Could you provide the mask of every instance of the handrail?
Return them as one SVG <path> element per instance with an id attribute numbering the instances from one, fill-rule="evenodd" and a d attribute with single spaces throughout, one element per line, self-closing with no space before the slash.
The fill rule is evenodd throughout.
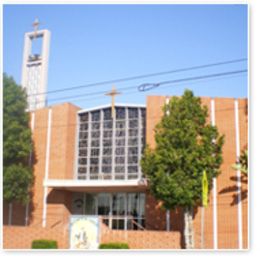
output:
<path id="1" fill-rule="evenodd" d="M 144 227 L 133 219 L 131 220 L 132 222 L 133 223 L 137 226 L 143 230 L 146 230 Z"/>

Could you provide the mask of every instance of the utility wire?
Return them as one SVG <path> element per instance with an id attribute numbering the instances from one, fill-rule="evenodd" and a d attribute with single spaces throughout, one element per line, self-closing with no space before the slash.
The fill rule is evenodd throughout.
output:
<path id="1" fill-rule="evenodd" d="M 148 90 L 153 89 L 162 85 L 177 83 L 192 81 L 197 80 L 213 78 L 238 74 L 247 72 L 247 70 L 238 70 L 234 71 L 231 71 L 213 74 L 203 75 L 198 76 L 194 77 L 184 78 L 174 80 L 170 80 L 156 83 L 148 83 L 142 84 L 138 86 L 130 86 L 116 89 L 120 91 L 133 89 L 137 87 L 138 91 L 143 92 Z M 55 101 L 67 99 L 73 99 L 85 96 L 93 96 L 107 93 L 103 91 L 99 91 L 97 92 L 93 92 L 79 95 L 60 97 L 61 98 L 48 99 L 48 101 Z"/>
<path id="2" fill-rule="evenodd" d="M 93 83 L 82 85 L 71 87 L 55 90 L 44 92 L 28 95 L 31 96 L 35 96 L 48 94 L 62 92 L 78 89 L 84 88 L 88 88 L 103 85 L 116 83 L 121 82 L 128 81 L 145 78 L 150 77 L 158 76 L 175 73 L 194 70 L 218 66 L 229 64 L 237 63 L 245 61 L 247 61 L 247 58 L 240 58 L 242 59 L 237 59 L 225 61 L 214 63 L 207 64 L 196 66 L 189 67 L 178 69 L 161 72 L 146 74 L 135 76 L 104 81 Z"/>
<path id="3" fill-rule="evenodd" d="M 224 79 L 228 79 L 240 76 L 242 75 L 238 74 L 236 75 L 232 75 L 219 77 L 214 79 L 215 78 L 203 79 L 198 80 L 189 83 L 189 86 L 203 82 L 203 83 L 208 82 L 210 82 Z M 74 101 L 74 102 L 87 101 L 93 101 L 93 96 L 91 97 L 85 97 L 77 98 L 69 100 L 69 102 Z M 161 87 L 165 88 L 174 87 L 172 86 L 177 87 L 182 86 L 187 84 L 184 82 L 179 82 L 181 83 L 174 84 L 170 84 L 166 86 L 161 86 Z M 132 90 L 124 91 L 123 90 L 122 94 L 127 95 L 137 94 L 138 92 L 137 88 Z M 99 99 L 107 99 L 103 92 L 102 94 L 99 94 L 95 95 L 95 100 Z"/>
<path id="4" fill-rule="evenodd" d="M 176 83 L 185 82 L 190 81 L 203 79 L 212 78 L 231 75 L 243 73 L 247 72 L 247 70 L 236 70 L 238 71 L 233 71 L 218 73 L 214 74 L 197 76 L 193 77 L 180 79 L 165 81 L 157 83 L 146 83 L 139 86 L 138 85 L 138 90 L 141 92 L 147 91 L 158 87 L 162 85 Z"/>
<path id="5" fill-rule="evenodd" d="M 103 95 L 107 92 L 105 91 L 98 91 L 96 92 L 90 92 L 85 94 L 81 94 L 72 96 L 66 96 L 58 98 L 48 99 L 48 101 L 54 101 L 66 99 L 76 98 L 84 96 L 88 96 Z M 136 88 L 136 86 L 128 86 L 130 87 L 117 88 L 117 90 L 126 90 Z"/>

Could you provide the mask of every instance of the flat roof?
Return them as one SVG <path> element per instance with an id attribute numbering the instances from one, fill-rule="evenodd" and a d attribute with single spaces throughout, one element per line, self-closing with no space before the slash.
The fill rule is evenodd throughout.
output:
<path id="1" fill-rule="evenodd" d="M 131 191 L 143 191 L 147 190 L 148 186 L 147 181 L 146 179 L 124 180 L 86 180 L 70 179 L 66 180 L 62 179 L 49 179 L 44 181 L 43 185 L 44 187 L 53 188 L 59 190 L 65 190 L 79 192 L 85 191 L 86 192 L 100 192 L 105 191 L 110 192 Z"/>

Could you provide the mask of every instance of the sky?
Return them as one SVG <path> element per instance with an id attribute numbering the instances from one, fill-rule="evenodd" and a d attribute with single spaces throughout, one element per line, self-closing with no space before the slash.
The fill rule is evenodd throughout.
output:
<path id="1" fill-rule="evenodd" d="M 118 79 L 148 74 L 175 70 L 239 59 L 247 59 L 248 43 L 247 5 L 179 5 L 175 4 L 167 5 L 41 5 L 34 5 L 3 5 L 3 71 L 14 78 L 19 85 L 21 81 L 21 74 L 24 38 L 24 33 L 33 30 L 32 23 L 37 16 L 40 21 L 40 29 L 47 29 L 51 31 L 51 35 L 47 90 L 52 91 L 106 81 L 112 81 L 106 84 L 56 93 L 48 93 L 48 104 L 70 102 L 83 108 L 98 106 L 110 103 L 110 98 L 103 94 L 111 90 L 113 85 L 122 93 L 115 98 L 117 103 L 145 104 L 147 95 L 181 95 L 185 89 L 191 89 L 195 95 L 213 97 L 247 97 L 247 72 L 229 76 L 177 83 L 166 84 L 145 92 L 138 91 L 138 86 L 148 83 L 155 83 L 247 69 L 247 60 L 240 62 L 207 68 L 165 74 L 163 75 L 118 82 L 112 82 Z M 119 88 L 132 87 L 125 91 Z"/>

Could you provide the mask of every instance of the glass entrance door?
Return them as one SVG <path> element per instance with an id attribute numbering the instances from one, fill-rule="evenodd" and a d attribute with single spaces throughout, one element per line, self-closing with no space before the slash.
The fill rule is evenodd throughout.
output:
<path id="1" fill-rule="evenodd" d="M 126 229 L 126 214 L 125 216 L 126 210 L 126 194 L 122 193 L 112 194 L 112 216 L 113 214 L 112 227 L 114 229 Z"/>
<path id="2" fill-rule="evenodd" d="M 145 226 L 145 194 L 143 193 L 74 193 L 73 200 L 73 215 L 97 215 L 103 217 L 103 221 L 109 228 L 122 230 L 127 229 L 143 229 Z"/>
<path id="3" fill-rule="evenodd" d="M 106 216 L 108 216 L 111 211 L 110 206 L 110 194 L 106 193 L 100 193 L 99 195 L 98 193 L 97 200 L 97 215 Z"/>

